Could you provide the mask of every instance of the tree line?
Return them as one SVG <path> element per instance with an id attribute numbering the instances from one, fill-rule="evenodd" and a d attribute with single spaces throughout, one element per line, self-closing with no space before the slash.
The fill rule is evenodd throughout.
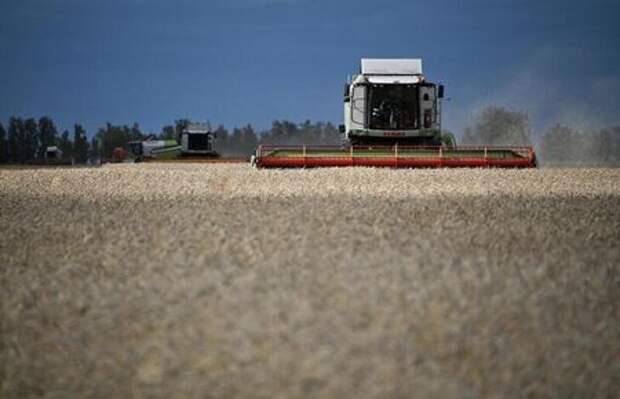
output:
<path id="1" fill-rule="evenodd" d="M 89 141 L 86 130 L 79 124 L 74 125 L 73 134 L 66 130 L 59 134 L 58 129 L 50 117 L 45 116 L 38 119 L 30 118 L 10 117 L 6 129 L 0 121 L 0 163 L 26 163 L 36 160 L 45 159 L 45 152 L 48 147 L 56 146 L 61 150 L 63 158 L 77 164 L 97 161 L 101 159 L 111 159 L 115 148 L 127 148 L 128 142 L 152 139 L 180 141 L 181 132 L 192 122 L 188 119 L 180 119 L 169 125 L 163 126 L 160 132 L 156 133 L 143 132 L 137 123 L 130 125 L 114 125 L 109 123 L 97 130 Z M 213 131 L 216 135 L 215 148 L 222 156 L 249 156 L 259 144 L 300 144 L 304 143 L 321 144 L 339 144 L 340 136 L 336 127 L 331 123 L 306 121 L 300 124 L 284 120 L 272 122 L 271 128 L 263 131 L 256 131 L 250 124 L 229 130 L 220 125 Z"/>
<path id="2" fill-rule="evenodd" d="M 336 126 L 329 122 L 314 122 L 307 120 L 302 123 L 298 124 L 285 120 L 274 120 L 270 129 L 257 132 L 250 124 L 234 128 L 230 131 L 221 124 L 212 131 L 216 134 L 215 148 L 222 156 L 246 156 L 251 154 L 259 144 L 274 144 L 287 145 L 304 144 L 327 145 L 336 145 L 341 143 L 340 134 Z M 164 126 L 158 137 L 160 139 L 175 139 L 180 142 L 180 136 L 183 130 L 191 121 L 187 119 L 179 119 L 172 125 Z"/>
<path id="3" fill-rule="evenodd" d="M 537 139 L 534 137 L 527 113 L 511 111 L 501 107 L 490 106 L 483 109 L 474 120 L 473 124 L 465 129 L 462 139 L 462 144 L 471 145 L 505 146 L 510 145 L 514 146 L 535 145 L 539 159 L 546 165 L 591 165 L 620 166 L 620 126 L 610 127 L 602 129 L 593 128 L 579 129 L 561 124 L 555 124 Z"/>
<path id="4" fill-rule="evenodd" d="M 569 165 L 620 165 L 620 126 L 598 129 L 579 129 L 559 124 L 553 126 L 538 138 L 534 136 L 526 113 L 512 111 L 501 107 L 490 106 L 481 111 L 470 126 L 465 129 L 459 144 L 472 145 L 536 145 L 540 159 L 546 164 Z M 61 134 L 50 117 L 45 116 L 38 119 L 30 118 L 11 117 L 5 127 L 0 121 L 0 163 L 27 163 L 33 160 L 44 159 L 47 147 L 56 146 L 61 150 L 64 159 L 80 164 L 111 158 L 115 148 L 126 148 L 128 142 L 148 139 L 179 140 L 182 131 L 190 123 L 190 119 L 178 119 L 172 124 L 164 126 L 159 133 L 144 133 L 137 123 L 130 125 L 114 125 L 109 123 L 98 129 L 89 142 L 86 130 L 79 124 L 74 124 L 72 133 L 65 129 Z M 257 132 L 250 124 L 230 130 L 220 125 L 214 131 L 216 135 L 215 148 L 222 156 L 249 156 L 259 144 L 279 144 L 283 145 L 312 144 L 337 145 L 342 142 L 337 128 L 331 122 L 312 122 L 308 120 L 298 124 L 285 120 L 275 120 L 269 129 Z"/>
<path id="5" fill-rule="evenodd" d="M 66 130 L 59 134 L 56 126 L 50 117 L 45 116 L 38 119 L 30 118 L 10 117 L 6 129 L 0 121 L 0 163 L 26 163 L 33 160 L 44 159 L 47 148 L 54 146 L 60 149 L 65 157 L 72 159 L 76 163 L 87 163 L 89 156 L 89 145 L 85 130 L 80 124 L 75 124 L 73 128 L 73 134 Z"/>
<path id="6" fill-rule="evenodd" d="M 252 153 L 258 144 L 268 144 L 291 145 L 304 144 L 327 145 L 336 145 L 341 143 L 341 137 L 337 128 L 329 122 L 318 122 L 314 123 L 308 120 L 300 124 L 296 124 L 287 120 L 281 121 L 275 120 L 270 129 L 257 133 L 249 124 L 240 128 L 235 128 L 229 132 L 223 126 L 219 126 L 215 131 L 216 135 L 216 149 L 226 156 L 244 156 Z"/>

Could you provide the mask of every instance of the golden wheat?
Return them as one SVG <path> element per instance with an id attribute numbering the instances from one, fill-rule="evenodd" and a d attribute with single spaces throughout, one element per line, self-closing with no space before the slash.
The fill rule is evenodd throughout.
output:
<path id="1" fill-rule="evenodd" d="M 0 170 L 0 397 L 197 397 L 321 398 L 460 397 L 608 397 L 620 391 L 620 273 L 620 169 L 456 170 L 324 169 L 310 170 L 255 170 L 246 165 L 156 165 L 144 164 L 85 169 Z"/>

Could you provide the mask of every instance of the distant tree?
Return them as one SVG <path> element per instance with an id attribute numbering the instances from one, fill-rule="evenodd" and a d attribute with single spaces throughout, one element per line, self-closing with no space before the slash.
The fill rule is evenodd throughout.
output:
<path id="1" fill-rule="evenodd" d="M 298 133 L 303 142 L 309 144 L 314 143 L 320 143 L 322 134 L 320 123 L 314 125 L 310 120 L 306 120 L 298 126 Z"/>
<path id="2" fill-rule="evenodd" d="M 340 134 L 335 126 L 330 122 L 324 123 L 322 122 L 312 123 L 309 119 L 298 125 L 288 121 L 277 121 L 273 121 L 271 129 L 260 133 L 258 141 L 262 144 L 284 144 L 299 145 L 303 144 L 314 145 L 322 144 L 337 145 L 341 143 L 341 139 Z"/>
<path id="3" fill-rule="evenodd" d="M 86 136 L 86 132 L 82 126 L 78 124 L 74 124 L 73 147 L 73 158 L 75 163 L 82 164 L 87 162 L 88 158 L 88 140 Z"/>
<path id="4" fill-rule="evenodd" d="M 278 132 L 278 135 L 281 135 L 287 139 L 285 140 L 292 144 L 303 144 L 303 140 L 300 136 L 298 127 L 295 123 L 285 120 L 280 123 L 280 132 Z"/>
<path id="5" fill-rule="evenodd" d="M 0 124 L 0 163 L 4 163 L 8 162 L 8 141 L 6 140 L 7 132 L 1 122 Z"/>
<path id="6" fill-rule="evenodd" d="M 220 125 L 215 131 L 215 147 L 216 151 L 222 155 L 229 155 L 228 144 L 229 146 L 229 134 L 224 126 Z"/>
<path id="7" fill-rule="evenodd" d="M 175 120 L 175 138 L 180 144 L 181 140 L 181 136 L 183 132 L 191 122 L 189 119 L 178 119 L 180 120 Z"/>
<path id="8" fill-rule="evenodd" d="M 321 131 L 322 131 L 320 143 L 328 145 L 336 145 L 341 143 L 341 136 L 338 130 L 331 122 L 327 122 L 327 123 L 321 126 Z"/>
<path id="9" fill-rule="evenodd" d="M 62 153 L 64 158 L 69 159 L 73 157 L 74 147 L 72 142 L 70 138 L 70 134 L 68 130 L 64 130 L 59 139 L 58 140 L 58 146 Z"/>
<path id="10" fill-rule="evenodd" d="M 89 155 L 90 162 L 94 164 L 100 160 L 101 160 L 102 155 L 101 144 L 101 140 L 96 136 L 91 139 L 91 141 L 89 145 Z"/>
<path id="11" fill-rule="evenodd" d="M 118 126 L 107 123 L 105 128 L 100 128 L 95 135 L 99 152 L 98 155 L 103 157 L 106 159 L 110 159 L 115 148 L 120 147 L 126 147 L 127 143 L 131 141 L 136 141 L 143 140 L 144 136 L 141 131 L 138 124 L 134 123 L 131 128 L 125 125 Z"/>
<path id="12" fill-rule="evenodd" d="M 118 140 L 115 136 L 113 128 L 111 124 L 107 123 L 105 128 L 99 128 L 93 140 L 96 144 L 95 149 L 96 147 L 98 158 L 105 158 L 106 154 L 105 147 L 110 144 L 114 141 Z M 113 149 L 109 151 L 111 156 Z"/>
<path id="13" fill-rule="evenodd" d="M 223 155 L 245 156 L 251 154 L 259 144 L 331 144 L 333 145 L 340 144 L 340 134 L 335 126 L 329 122 L 325 123 L 320 122 L 314 123 L 308 120 L 298 125 L 288 121 L 282 121 L 276 120 L 272 122 L 272 127 L 268 130 L 257 133 L 250 124 L 240 128 L 234 128 L 230 133 L 225 127 L 220 125 L 215 131 L 216 135 L 216 150 Z"/>
<path id="14" fill-rule="evenodd" d="M 607 128 L 599 131 L 579 131 L 564 125 L 556 124 L 543 135 L 541 142 L 541 148 L 540 152 L 542 161 L 550 164 L 569 165 L 605 165 L 616 166 L 620 165 L 620 127 Z"/>
<path id="15" fill-rule="evenodd" d="M 248 155 L 252 153 L 256 148 L 258 144 L 258 138 L 252 126 L 249 124 L 241 129 L 241 143 L 240 148 L 243 155 Z"/>
<path id="16" fill-rule="evenodd" d="M 162 132 L 160 133 L 159 138 L 163 140 L 169 140 L 176 139 L 175 127 L 171 125 L 167 125 L 162 128 Z"/>
<path id="17" fill-rule="evenodd" d="M 39 136 L 38 154 L 38 158 L 43 159 L 46 153 L 47 147 L 57 145 L 58 135 L 57 130 L 52 119 L 46 116 L 39 118 L 38 124 Z M 70 156 L 70 154 L 62 154 L 66 156 Z"/>
<path id="18" fill-rule="evenodd" d="M 606 165 L 619 166 L 620 164 L 620 126 L 618 127 L 612 127 L 601 130 L 597 135 L 597 139 L 593 149 L 596 158 L 600 160 L 600 162 Z"/>
<path id="19" fill-rule="evenodd" d="M 8 131 L 7 136 L 7 143 L 9 155 L 9 161 L 14 163 L 18 162 L 22 162 L 21 149 L 22 144 L 21 144 L 23 133 L 23 119 L 13 116 L 9 120 Z"/>
<path id="20" fill-rule="evenodd" d="M 239 156 L 242 152 L 242 131 L 238 128 L 234 128 L 230 136 L 227 148 L 230 155 Z"/>
<path id="21" fill-rule="evenodd" d="M 556 124 L 547 131 L 543 136 L 541 142 L 540 157 L 543 162 L 554 163 L 580 163 L 583 157 L 582 150 L 580 147 L 581 138 L 579 133 L 573 129 L 567 126 Z"/>
<path id="22" fill-rule="evenodd" d="M 272 126 L 270 130 L 261 134 L 260 142 L 264 144 L 304 144 L 304 140 L 298 133 L 298 128 L 296 124 L 285 120 L 281 121 L 276 120 L 272 122 Z"/>
<path id="23" fill-rule="evenodd" d="M 36 158 L 39 145 L 40 135 L 38 126 L 37 121 L 33 118 L 29 118 L 24 121 L 24 127 L 22 139 L 22 147 L 21 151 L 23 155 L 23 161 L 31 160 Z"/>
<path id="24" fill-rule="evenodd" d="M 341 142 L 340 134 L 336 128 L 330 123 L 324 123 L 322 122 L 312 123 L 309 119 L 298 125 L 296 133 L 294 130 L 287 134 L 292 135 L 296 135 L 296 137 L 288 139 L 296 143 L 309 144 L 330 144 L 335 145 Z M 284 125 L 286 130 L 286 124 Z"/>
<path id="25" fill-rule="evenodd" d="M 145 137 L 143 133 L 141 131 L 138 123 L 134 122 L 130 130 L 130 132 L 129 136 L 131 140 L 141 140 Z"/>
<path id="26" fill-rule="evenodd" d="M 234 128 L 231 135 L 227 137 L 227 141 L 225 147 L 224 154 L 238 156 L 246 156 L 252 153 L 256 148 L 258 144 L 258 138 L 252 126 L 249 124 L 241 128 Z"/>
<path id="27" fill-rule="evenodd" d="M 473 126 L 465 129 L 463 140 L 464 144 L 477 145 L 531 145 L 531 133 L 528 116 L 524 113 L 510 111 L 500 107 L 491 106 L 484 109 L 476 119 Z"/>

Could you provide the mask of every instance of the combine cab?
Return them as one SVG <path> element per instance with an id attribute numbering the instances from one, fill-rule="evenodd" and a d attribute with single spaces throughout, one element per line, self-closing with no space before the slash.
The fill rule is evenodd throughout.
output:
<path id="1" fill-rule="evenodd" d="M 536 159 L 532 147 L 459 147 L 442 143 L 441 124 L 441 100 L 444 95 L 444 87 L 427 81 L 423 75 L 421 59 L 361 59 L 361 72 L 345 85 L 344 96 L 344 125 L 339 126 L 343 137 L 343 147 L 302 146 L 259 146 L 251 160 L 255 166 L 264 168 L 357 166 L 386 167 L 536 167 Z"/>
<path id="2" fill-rule="evenodd" d="M 46 148 L 45 154 L 45 158 L 48 163 L 53 163 L 61 161 L 63 157 L 63 152 L 56 146 L 50 146 Z"/>
<path id="3" fill-rule="evenodd" d="M 219 155 L 214 148 L 215 134 L 211 130 L 209 124 L 190 123 L 183 131 L 181 137 L 181 142 L 182 156 L 187 157 L 219 157 Z"/>
<path id="4" fill-rule="evenodd" d="M 64 156 L 62 150 L 56 146 L 48 146 L 45 151 L 43 160 L 37 160 L 32 162 L 36 164 L 53 165 L 72 165 L 72 160 Z"/>

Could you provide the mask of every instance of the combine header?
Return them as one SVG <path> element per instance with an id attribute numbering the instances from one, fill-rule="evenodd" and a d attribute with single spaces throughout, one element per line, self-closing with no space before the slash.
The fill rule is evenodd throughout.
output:
<path id="1" fill-rule="evenodd" d="M 342 146 L 282 146 L 260 145 L 252 158 L 253 166 L 265 168 L 360 166 L 377 167 L 507 167 L 536 167 L 536 158 L 532 147 L 473 147 L 455 146 L 453 140 L 444 143 L 441 132 L 441 100 L 444 96 L 444 87 L 427 81 L 423 75 L 421 59 L 361 59 L 361 73 L 356 75 L 344 86 L 344 125 L 339 126 L 344 139 Z"/>
<path id="2" fill-rule="evenodd" d="M 327 167 L 361 166 L 376 167 L 408 168 L 417 167 L 490 167 L 523 168 L 535 166 L 535 155 L 531 147 L 457 147 L 449 148 L 439 146 L 435 147 L 403 146 L 395 145 L 391 147 L 373 146 L 349 146 L 348 148 L 324 146 L 282 146 L 260 145 L 252 162 L 256 167 L 263 168 Z"/>

